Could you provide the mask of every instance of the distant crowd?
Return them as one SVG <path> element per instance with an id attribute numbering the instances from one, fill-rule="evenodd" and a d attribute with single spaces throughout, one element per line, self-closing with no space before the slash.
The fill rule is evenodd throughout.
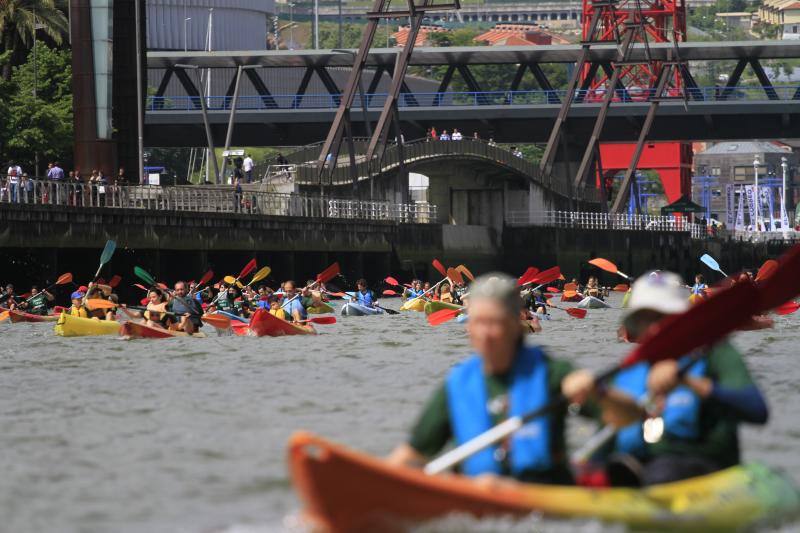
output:
<path id="1" fill-rule="evenodd" d="M 452 133 L 445 129 L 440 134 L 435 127 L 429 127 L 426 131 L 426 141 L 460 141 L 465 140 L 465 138 L 461 131 L 456 128 L 453 128 Z M 524 156 L 522 152 L 515 146 L 511 146 L 509 149 L 515 157 L 523 158 Z M 474 131 L 471 137 L 467 137 L 466 140 L 479 141 L 483 141 L 478 132 Z M 492 146 L 497 146 L 497 144 L 491 135 L 486 142 L 487 145 Z"/>

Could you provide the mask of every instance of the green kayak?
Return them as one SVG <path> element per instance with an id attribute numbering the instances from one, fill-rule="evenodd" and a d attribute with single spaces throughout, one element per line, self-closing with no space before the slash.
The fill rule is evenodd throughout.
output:
<path id="1" fill-rule="evenodd" d="M 455 304 L 445 302 L 437 301 L 430 301 L 425 304 L 424 311 L 427 316 L 437 311 L 445 309 L 455 310 L 459 310 L 464 308 L 463 306 Z"/>

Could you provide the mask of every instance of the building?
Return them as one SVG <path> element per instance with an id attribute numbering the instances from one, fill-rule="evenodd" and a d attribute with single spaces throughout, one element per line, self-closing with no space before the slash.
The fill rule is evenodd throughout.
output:
<path id="1" fill-rule="evenodd" d="M 414 46 L 426 46 L 431 45 L 428 36 L 432 33 L 446 33 L 450 31 L 449 29 L 436 25 L 422 25 L 419 30 L 416 37 Z M 407 43 L 410 30 L 410 26 L 399 26 L 398 31 L 391 35 L 395 41 L 397 47 L 403 47 Z"/>
<path id="2" fill-rule="evenodd" d="M 753 14 L 748 12 L 718 12 L 714 16 L 723 22 L 728 29 L 739 29 L 745 31 L 751 30 L 752 24 Z"/>
<path id="3" fill-rule="evenodd" d="M 800 39 L 800 3 L 796 0 L 764 0 L 759 9 L 758 14 L 761 21 L 770 24 L 782 26 L 782 39 L 789 40 Z"/>
<path id="4" fill-rule="evenodd" d="M 569 44 L 568 40 L 560 36 L 544 30 L 535 23 L 501 23 L 496 25 L 491 29 L 475 37 L 474 41 L 479 43 L 483 42 L 491 46 L 511 46 L 534 45 Z"/>
<path id="5" fill-rule="evenodd" d="M 702 205 L 709 203 L 711 217 L 724 222 L 730 220 L 728 207 L 738 205 L 738 197 L 742 185 L 753 185 L 755 180 L 754 160 L 758 160 L 759 187 L 771 188 L 775 199 L 779 198 L 777 186 L 782 179 L 782 158 L 786 157 L 788 165 L 788 189 L 792 191 L 793 176 L 797 173 L 798 158 L 789 146 L 777 142 L 755 141 L 742 141 L 740 142 L 723 142 L 714 144 L 694 155 L 695 176 L 693 180 L 693 201 Z M 791 210 L 796 203 L 795 193 L 788 195 L 787 210 Z"/>

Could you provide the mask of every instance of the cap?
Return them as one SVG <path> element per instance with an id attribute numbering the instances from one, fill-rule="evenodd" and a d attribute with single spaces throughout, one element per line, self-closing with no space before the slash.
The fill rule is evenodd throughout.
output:
<path id="1" fill-rule="evenodd" d="M 665 314 L 676 314 L 684 312 L 691 306 L 685 290 L 685 285 L 681 277 L 674 273 L 665 271 L 656 271 L 640 277 L 633 283 L 628 303 L 629 315 L 637 311 L 645 309 L 656 311 Z"/>
<path id="2" fill-rule="evenodd" d="M 71 294 L 70 299 L 82 299 L 85 295 L 86 294 L 80 291 L 76 291 Z"/>
<path id="3" fill-rule="evenodd" d="M 78 290 L 85 293 L 86 292 L 88 291 L 88 287 L 84 286 L 80 286 Z"/>

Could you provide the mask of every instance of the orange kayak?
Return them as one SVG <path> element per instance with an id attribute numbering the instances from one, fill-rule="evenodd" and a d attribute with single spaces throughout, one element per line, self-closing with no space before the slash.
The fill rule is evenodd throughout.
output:
<path id="1" fill-rule="evenodd" d="M 134 322 L 125 322 L 120 328 L 120 335 L 124 337 L 133 338 L 144 338 L 159 339 L 179 337 L 189 337 L 187 333 L 180 331 L 167 330 L 162 328 L 149 326 L 145 324 Z M 190 335 L 194 337 L 205 337 L 205 333 L 198 332 Z"/>
<path id="2" fill-rule="evenodd" d="M 410 525 L 456 513 L 478 517 L 525 517 L 535 512 L 550 517 L 588 519 L 625 524 L 635 529 L 697 531 L 730 531 L 791 519 L 800 509 L 800 494 L 791 479 L 759 463 L 751 463 L 730 468 L 708 475 L 642 489 L 622 488 L 596 488 L 518 483 L 487 487 L 461 475 L 429 476 L 419 470 L 389 465 L 381 459 L 351 450 L 306 432 L 298 432 L 291 437 L 289 443 L 289 468 L 294 487 L 305 506 L 306 516 L 317 531 L 344 532 L 403 531 Z"/>
<path id="3" fill-rule="evenodd" d="M 12 323 L 27 322 L 54 322 L 58 320 L 59 315 L 38 315 L 16 310 L 9 310 L 9 317 Z"/>
<path id="4" fill-rule="evenodd" d="M 316 330 L 310 325 L 305 326 L 297 325 L 277 317 L 262 309 L 258 309 L 252 316 L 248 327 L 249 335 L 258 336 L 268 336 L 303 335 L 316 334 Z M 243 334 L 238 332 L 236 334 Z"/>

